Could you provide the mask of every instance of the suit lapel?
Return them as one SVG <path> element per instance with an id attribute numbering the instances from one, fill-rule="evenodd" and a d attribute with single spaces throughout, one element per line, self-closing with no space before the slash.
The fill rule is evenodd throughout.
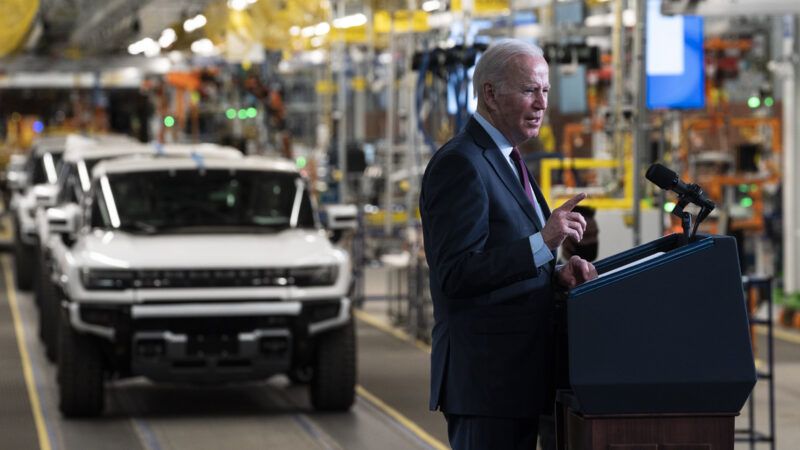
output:
<path id="1" fill-rule="evenodd" d="M 523 191 L 522 185 L 510 166 L 492 139 L 479 123 L 472 117 L 466 127 L 467 130 L 479 146 L 483 148 L 483 156 L 489 163 L 505 186 L 532 222 L 538 227 L 538 222 L 534 208 Z"/>

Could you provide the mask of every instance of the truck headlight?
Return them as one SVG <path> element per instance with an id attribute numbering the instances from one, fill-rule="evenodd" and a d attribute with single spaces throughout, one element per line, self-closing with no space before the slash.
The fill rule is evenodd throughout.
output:
<path id="1" fill-rule="evenodd" d="M 82 285 L 88 290 L 120 290 L 132 288 L 135 280 L 135 274 L 133 271 L 123 270 L 91 269 L 84 269 L 81 274 Z"/>
<path id="2" fill-rule="evenodd" d="M 291 284 L 302 287 L 311 286 L 329 286 L 335 284 L 338 274 L 338 266 L 314 266 L 312 267 L 302 267 L 289 269 L 288 273 L 290 280 L 294 280 L 288 284 Z"/>

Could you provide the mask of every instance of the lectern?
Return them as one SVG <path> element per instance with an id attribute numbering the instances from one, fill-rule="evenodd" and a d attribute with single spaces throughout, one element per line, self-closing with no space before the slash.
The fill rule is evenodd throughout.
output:
<path id="1" fill-rule="evenodd" d="M 757 381 L 735 240 L 731 237 L 696 235 L 687 242 L 685 236 L 676 233 L 597 262 L 599 277 L 570 291 L 566 299 L 566 354 L 569 391 L 559 391 L 557 402 L 557 439 L 560 450 L 724 450 L 733 448 L 734 420 Z"/>

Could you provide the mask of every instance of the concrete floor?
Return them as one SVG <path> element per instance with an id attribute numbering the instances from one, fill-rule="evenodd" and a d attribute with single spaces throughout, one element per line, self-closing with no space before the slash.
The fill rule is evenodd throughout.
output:
<path id="1" fill-rule="evenodd" d="M 2 289 L 0 307 L 7 312 L 13 309 L 19 312 L 19 327 L 15 330 L 9 320 L 0 327 L 0 343 L 9 355 L 18 356 L 15 331 L 22 333 L 32 378 L 31 390 L 26 390 L 21 364 L 4 364 L 0 373 L 0 390 L 4 400 L 0 402 L 0 449 L 19 450 L 42 448 L 87 450 L 122 449 L 142 450 L 299 449 L 382 449 L 393 450 L 446 448 L 439 439 L 446 439 L 443 422 L 438 415 L 427 412 L 427 382 L 412 378 L 416 376 L 427 378 L 428 354 L 364 323 L 358 323 L 359 365 L 359 394 L 355 405 L 349 413 L 317 413 L 310 407 L 306 387 L 291 385 L 286 377 L 277 376 L 265 382 L 227 387 L 204 388 L 153 384 L 141 378 L 112 383 L 107 388 L 106 412 L 98 419 L 64 420 L 58 411 L 54 364 L 47 362 L 36 334 L 37 311 L 29 293 Z M 4 255 L 0 260 L 6 281 L 10 279 L 12 259 Z M 38 436 L 34 418 L 37 413 L 41 417 Z M 12 296 L 15 304 L 12 309 L 9 301 Z"/>

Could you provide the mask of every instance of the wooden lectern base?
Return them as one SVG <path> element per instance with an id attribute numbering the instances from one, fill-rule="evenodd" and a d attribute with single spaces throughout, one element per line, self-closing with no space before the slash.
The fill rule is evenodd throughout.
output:
<path id="1" fill-rule="evenodd" d="M 732 450 L 734 446 L 734 424 L 735 414 L 703 415 L 691 414 L 615 415 L 584 415 L 575 411 L 566 405 L 557 403 L 556 410 L 557 446 L 559 450 Z"/>

